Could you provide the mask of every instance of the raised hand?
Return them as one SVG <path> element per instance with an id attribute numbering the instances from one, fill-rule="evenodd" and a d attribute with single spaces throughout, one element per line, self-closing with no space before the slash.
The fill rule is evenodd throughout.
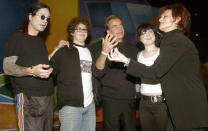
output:
<path id="1" fill-rule="evenodd" d="M 106 53 L 108 53 L 119 43 L 115 40 L 117 40 L 117 38 L 113 36 L 113 35 L 108 32 L 105 38 L 102 38 L 102 51 Z"/>

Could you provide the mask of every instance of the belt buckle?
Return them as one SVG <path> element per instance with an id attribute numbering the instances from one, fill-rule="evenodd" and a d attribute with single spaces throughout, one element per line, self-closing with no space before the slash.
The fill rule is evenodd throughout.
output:
<path id="1" fill-rule="evenodd" d="M 157 103 L 158 102 L 163 103 L 165 100 L 166 99 L 162 96 L 151 96 L 151 102 L 153 103 Z"/>
<path id="2" fill-rule="evenodd" d="M 157 96 L 151 96 L 151 102 L 153 103 L 157 103 L 158 101 L 158 100 Z"/>

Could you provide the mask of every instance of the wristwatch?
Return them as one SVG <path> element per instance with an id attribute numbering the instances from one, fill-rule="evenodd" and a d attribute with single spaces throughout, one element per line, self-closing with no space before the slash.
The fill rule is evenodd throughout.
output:
<path id="1" fill-rule="evenodd" d="M 130 58 L 128 58 L 127 63 L 124 64 L 124 67 L 128 67 L 128 66 L 130 62 Z"/>

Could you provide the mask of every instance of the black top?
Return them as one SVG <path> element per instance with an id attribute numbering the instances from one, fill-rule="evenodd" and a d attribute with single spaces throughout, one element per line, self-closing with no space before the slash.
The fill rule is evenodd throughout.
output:
<path id="1" fill-rule="evenodd" d="M 126 74 L 124 64 L 116 62 L 110 62 L 107 58 L 106 63 L 104 70 L 99 70 L 95 68 L 96 72 L 95 75 L 96 77 L 101 79 L 101 82 L 103 86 L 102 92 L 102 96 L 105 98 L 121 99 L 126 100 L 135 99 L 136 95 L 135 84 L 136 78 Z M 117 47 L 119 51 L 128 57 L 132 58 L 132 59 L 136 60 L 138 51 L 137 46 L 132 44 L 123 42 L 118 44 Z"/>
<path id="2" fill-rule="evenodd" d="M 78 49 L 73 46 L 68 47 L 64 47 L 58 50 L 51 59 L 50 62 L 51 65 L 54 69 L 53 75 L 57 75 L 58 93 L 58 102 L 59 108 L 61 108 L 66 105 L 71 106 L 79 107 L 83 107 L 84 105 L 84 98 L 82 80 L 81 71 L 79 54 Z M 93 87 L 93 93 L 95 93 L 96 84 L 94 79 L 92 77 Z M 92 59 L 92 63 L 93 61 L 93 56 L 91 53 Z M 96 94 L 94 94 L 94 97 L 96 97 Z M 85 48 L 85 46 L 82 47 Z M 94 63 L 91 64 L 94 65 Z"/>
<path id="3" fill-rule="evenodd" d="M 39 37 L 35 36 L 25 35 L 22 33 L 17 31 L 10 34 L 6 42 L 4 50 L 4 57 L 15 56 L 19 57 L 15 64 L 25 67 L 31 67 L 40 64 L 49 64 L 48 58 L 48 54 L 46 49 L 44 41 Z M 17 77 L 11 76 L 11 82 L 15 93 L 23 93 L 30 96 L 48 96 L 53 94 L 53 83 L 52 78 L 44 79 L 37 78 L 30 76 L 21 77 Z"/>
<path id="4" fill-rule="evenodd" d="M 139 77 L 146 83 L 154 83 L 160 80 L 163 93 L 165 94 L 166 100 L 170 114 L 172 120 L 177 129 L 186 129 L 204 127 L 208 127 L 208 106 L 205 89 L 200 79 L 200 64 L 197 50 L 196 50 L 195 46 L 181 31 L 177 30 L 170 31 L 172 32 L 165 33 L 160 45 L 160 54 L 153 65 L 149 68 L 144 65 L 133 60 L 130 61 L 127 71 L 130 74 Z"/>

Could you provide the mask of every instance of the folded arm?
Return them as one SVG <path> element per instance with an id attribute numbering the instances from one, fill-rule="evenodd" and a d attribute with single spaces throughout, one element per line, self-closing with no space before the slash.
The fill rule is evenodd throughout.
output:
<path id="1" fill-rule="evenodd" d="M 23 67 L 16 64 L 15 64 L 18 58 L 17 56 L 12 56 L 8 57 L 5 57 L 3 60 L 3 69 L 5 74 L 14 76 L 18 77 L 32 75 L 31 72 L 32 72 L 31 68 Z"/>
<path id="2" fill-rule="evenodd" d="M 19 77 L 28 76 L 30 76 L 44 78 L 48 78 L 53 70 L 53 69 L 49 67 L 49 65 L 44 64 L 40 64 L 30 67 L 25 67 L 17 65 L 16 62 L 18 58 L 18 56 L 8 56 L 10 57 L 5 57 L 3 60 L 3 69 L 5 74 L 8 75 Z"/>

